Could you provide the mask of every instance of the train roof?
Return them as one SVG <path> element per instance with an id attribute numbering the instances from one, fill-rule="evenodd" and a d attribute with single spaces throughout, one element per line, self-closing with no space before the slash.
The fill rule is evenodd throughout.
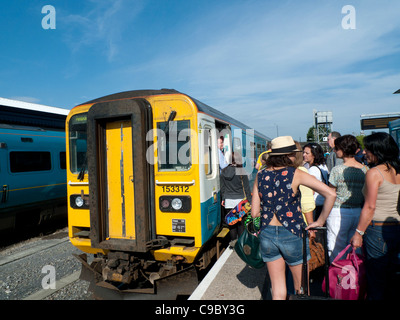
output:
<path id="1" fill-rule="evenodd" d="M 160 90 L 139 90 L 127 91 L 113 94 L 109 95 L 96 99 L 87 102 L 82 104 L 90 104 L 108 101 L 113 100 L 119 100 L 140 97 L 156 95 L 173 94 L 183 94 L 187 96 L 194 101 L 199 111 L 212 116 L 222 121 L 239 127 L 245 129 L 253 129 L 248 126 L 237 120 L 205 104 L 200 101 L 174 89 L 162 89 Z M 256 135 L 266 140 L 270 140 L 272 139 L 255 130 Z"/>
<path id="2" fill-rule="evenodd" d="M 34 126 L 46 128 L 61 129 L 65 129 L 65 120 L 70 110 L 66 109 L 21 101 L 8 99 L 4 98 L 0 98 L 0 123 Z"/>

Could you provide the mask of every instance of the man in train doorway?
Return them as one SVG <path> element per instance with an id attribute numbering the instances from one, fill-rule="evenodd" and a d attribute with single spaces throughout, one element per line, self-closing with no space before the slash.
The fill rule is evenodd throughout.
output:
<path id="1" fill-rule="evenodd" d="M 219 161 L 220 171 L 227 167 L 228 165 L 228 164 L 225 158 L 224 153 L 224 137 L 222 136 L 221 135 L 218 139 L 218 145 Z"/>

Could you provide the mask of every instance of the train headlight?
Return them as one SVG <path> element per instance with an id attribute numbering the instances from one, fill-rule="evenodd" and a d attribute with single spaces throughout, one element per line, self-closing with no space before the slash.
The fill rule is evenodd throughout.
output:
<path id="1" fill-rule="evenodd" d="M 70 196 L 70 206 L 75 209 L 89 209 L 89 196 L 87 195 L 78 194 L 74 194 Z"/>
<path id="2" fill-rule="evenodd" d="M 80 208 L 84 205 L 84 201 L 81 196 L 79 196 L 75 198 L 75 205 Z"/>
<path id="3" fill-rule="evenodd" d="M 180 210 L 182 207 L 182 200 L 178 198 L 174 198 L 171 203 L 172 208 L 175 210 Z"/>

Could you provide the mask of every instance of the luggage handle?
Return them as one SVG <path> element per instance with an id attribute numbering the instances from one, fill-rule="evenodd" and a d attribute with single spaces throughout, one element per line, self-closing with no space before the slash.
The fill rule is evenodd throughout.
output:
<path id="1" fill-rule="evenodd" d="M 343 255 L 347 252 L 351 245 L 352 244 L 348 244 L 336 257 L 333 261 L 332 264 L 334 264 L 343 257 Z M 351 254 L 351 258 L 355 264 L 357 272 L 359 272 L 359 266 L 358 262 L 356 258 L 356 254 L 355 249 L 353 246 Z"/>

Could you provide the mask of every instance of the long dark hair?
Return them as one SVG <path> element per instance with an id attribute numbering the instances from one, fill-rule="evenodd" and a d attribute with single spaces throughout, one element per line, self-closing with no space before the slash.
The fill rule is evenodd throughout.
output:
<path id="1" fill-rule="evenodd" d="M 325 163 L 324 153 L 322 147 L 317 143 L 308 143 L 303 147 L 303 151 L 307 146 L 311 151 L 311 152 L 314 157 L 313 165 L 315 165 L 317 166 Z"/>
<path id="2" fill-rule="evenodd" d="M 365 137 L 363 140 L 365 149 L 369 151 L 377 158 L 377 163 L 374 165 L 385 164 L 388 170 L 390 170 L 390 166 L 394 168 L 396 172 L 396 174 L 400 174 L 400 169 L 399 148 L 392 136 L 387 133 L 383 132 L 378 132 Z"/>

